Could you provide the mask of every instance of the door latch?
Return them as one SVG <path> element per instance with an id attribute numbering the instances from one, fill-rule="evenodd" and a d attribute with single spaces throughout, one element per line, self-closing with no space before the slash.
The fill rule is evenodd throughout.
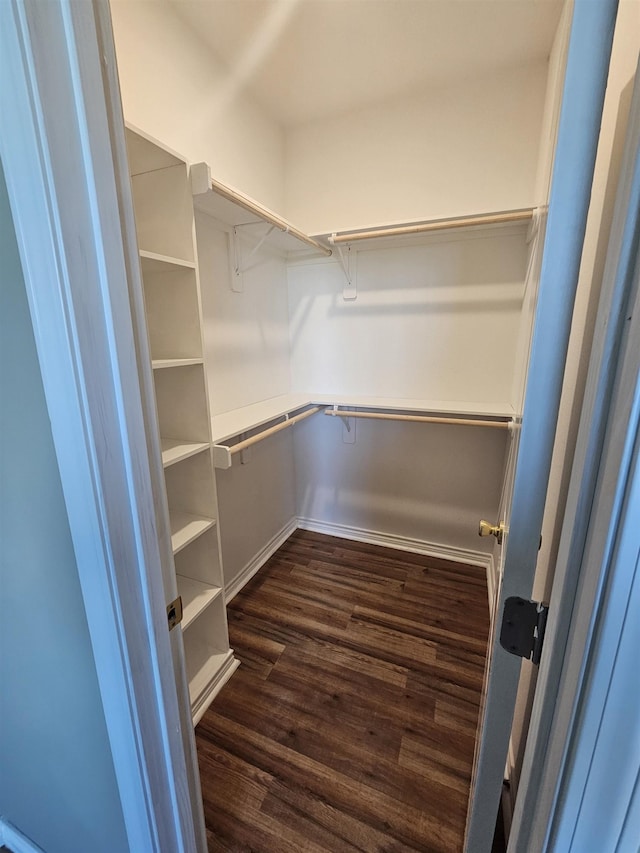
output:
<path id="1" fill-rule="evenodd" d="M 182 621 L 183 615 L 183 605 L 181 596 L 179 596 L 167 606 L 167 611 L 168 629 L 170 631 L 178 624 Z"/>

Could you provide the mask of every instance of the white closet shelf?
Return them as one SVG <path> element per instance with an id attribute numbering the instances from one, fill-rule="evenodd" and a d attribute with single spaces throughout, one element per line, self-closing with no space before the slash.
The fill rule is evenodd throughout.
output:
<path id="1" fill-rule="evenodd" d="M 232 227 L 256 225 L 260 224 L 272 227 L 278 232 L 269 236 L 269 243 L 284 252 L 297 252 L 306 247 L 327 256 L 332 255 L 332 250 L 307 234 L 277 214 L 241 192 L 212 178 L 209 166 L 205 163 L 192 164 L 190 171 L 195 208 Z"/>
<path id="2" fill-rule="evenodd" d="M 185 163 L 184 158 L 179 154 L 125 120 L 125 132 L 129 169 L 132 177 L 139 174 L 166 168 Z"/>
<path id="3" fill-rule="evenodd" d="M 172 548 L 174 555 L 184 548 L 207 530 L 214 526 L 216 523 L 215 519 L 178 512 L 171 511 L 170 516 L 171 538 Z"/>
<path id="4" fill-rule="evenodd" d="M 140 257 L 143 274 L 148 274 L 162 272 L 168 272 L 177 270 L 190 269 L 195 270 L 195 262 L 163 255 L 156 253 L 143 250 L 140 250 L 139 255 Z"/>
<path id="5" fill-rule="evenodd" d="M 212 417 L 212 427 L 213 443 L 217 444 L 263 425 L 268 422 L 310 405 L 310 399 L 308 395 L 302 394 L 288 394 L 278 396 Z"/>
<path id="6" fill-rule="evenodd" d="M 182 460 L 201 452 L 210 447 L 209 442 L 191 442 L 179 439 L 171 439 L 161 438 L 162 461 L 165 468 Z"/>
<path id="7" fill-rule="evenodd" d="M 358 409 L 371 410 L 371 417 L 381 417 L 381 413 L 389 413 L 390 419 L 407 420 L 406 415 L 419 415 L 453 419 L 475 423 L 481 421 L 511 421 L 514 416 L 513 406 L 506 404 L 494 404 L 417 400 L 402 398 L 363 397 L 339 395 L 288 394 L 276 397 L 214 417 L 212 421 L 214 464 L 217 469 L 229 469 L 232 465 L 232 455 L 249 445 L 255 443 L 286 427 L 285 422 L 281 422 L 248 439 L 230 447 L 224 444 L 228 439 L 257 428 L 286 415 L 290 426 L 326 408 L 337 406 L 350 410 Z M 395 419 L 391 413 L 403 414 Z"/>
<path id="8" fill-rule="evenodd" d="M 309 404 L 368 409 L 378 409 L 382 411 L 413 412 L 428 415 L 435 415 L 486 418 L 502 418 L 511 419 L 516 415 L 513 406 L 505 402 L 489 402 L 447 401 L 423 399 L 379 397 L 352 395 L 321 395 L 308 395 Z"/>
<path id="9" fill-rule="evenodd" d="M 163 359 L 152 359 L 152 366 L 154 370 L 195 365 L 203 365 L 203 358 L 165 358 Z"/>
<path id="10" fill-rule="evenodd" d="M 186 630 L 189 626 L 222 592 L 221 588 L 177 574 L 176 577 L 177 581 L 178 593 L 182 598 L 183 610 L 182 629 Z"/>
<path id="11" fill-rule="evenodd" d="M 213 443 L 218 444 L 256 428 L 285 415 L 289 415 L 308 406 L 338 406 L 342 407 L 418 413 L 432 415 L 496 418 L 512 419 L 515 413 L 513 407 L 507 403 L 487 403 L 427 400 L 349 395 L 304 394 L 294 393 L 275 397 L 213 417 L 212 422 Z"/>

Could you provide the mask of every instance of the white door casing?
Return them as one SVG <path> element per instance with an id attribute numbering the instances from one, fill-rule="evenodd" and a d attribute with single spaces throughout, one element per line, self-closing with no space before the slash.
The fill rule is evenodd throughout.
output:
<path id="1" fill-rule="evenodd" d="M 568 756 L 573 729 L 578 718 L 581 691 L 586 689 L 585 677 L 590 644 L 595 644 L 597 608 L 604 605 L 607 573 L 613 563 L 627 477 L 631 477 L 633 434 L 638 429 L 637 387 L 639 352 L 637 321 L 631 334 L 629 320 L 638 316 L 640 217 L 640 63 L 636 75 L 625 147 L 607 253 L 584 400 L 552 592 L 552 602 L 523 766 L 521 785 L 514 815 L 514 851 L 535 851 L 544 849 L 554 809 L 558 809 L 560 781 Z M 607 619 L 623 620 L 624 607 Z M 624 798 L 622 788 L 617 787 L 620 808 Z M 567 823 L 566 800 L 562 820 Z M 614 782 L 618 785 L 623 764 Z M 587 774 L 582 773 L 582 785 L 586 784 Z"/>
<path id="2" fill-rule="evenodd" d="M 505 547 L 503 576 L 490 647 L 484 706 L 478 730 L 479 741 L 471 791 L 465 841 L 465 853 L 484 853 L 491 849 L 521 667 L 520 659 L 504 650 L 499 643 L 501 617 L 507 597 L 530 598 L 539 545 L 570 327 L 584 234 L 617 7 L 615 0 L 605 0 L 599 3 L 575 3 L 557 141 L 547 225 L 516 468 L 508 539 Z"/>
<path id="3" fill-rule="evenodd" d="M 206 848 L 190 718 L 180 632 L 168 633 L 162 575 L 167 520 L 157 496 L 157 474 L 148 465 L 154 439 L 155 411 L 150 402 L 150 365 L 140 324 L 141 287 L 109 8 L 105 0 L 89 2 L 10 0 L 0 3 L 0 112 L 4 121 L 0 145 L 54 441 L 128 839 L 131 851 L 204 853 Z"/>

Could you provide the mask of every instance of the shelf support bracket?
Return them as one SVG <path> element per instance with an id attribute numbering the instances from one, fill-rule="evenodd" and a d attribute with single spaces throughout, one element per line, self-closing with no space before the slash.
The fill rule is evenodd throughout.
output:
<path id="1" fill-rule="evenodd" d="M 233 292 L 240 293 L 244 292 L 244 283 L 242 273 L 240 269 L 240 255 L 239 238 L 235 225 L 228 233 L 230 256 L 230 287 Z"/>
<path id="2" fill-rule="evenodd" d="M 349 244 L 346 248 L 346 259 L 341 245 L 334 242 L 337 235 L 335 232 L 328 240 L 337 249 L 338 255 L 338 259 L 346 280 L 346 285 L 343 290 L 343 300 L 354 300 L 357 298 L 356 277 L 356 253 L 352 251 L 352 248 Z"/>
<path id="3" fill-rule="evenodd" d="M 234 292 L 244 292 L 243 274 L 252 268 L 250 262 L 276 228 L 275 224 L 270 226 L 250 252 L 246 258 L 242 259 L 242 248 L 239 236 L 239 230 L 242 226 L 238 225 L 233 227 L 230 233 L 230 237 L 232 261 L 231 290 Z"/>
<path id="4" fill-rule="evenodd" d="M 332 408 L 332 412 L 338 417 L 342 420 L 344 426 L 347 432 L 351 433 L 351 421 L 354 419 L 349 419 L 349 417 L 342 414 L 339 410 L 338 406 L 334 404 Z"/>
<path id="5" fill-rule="evenodd" d="M 238 258 L 236 256 L 236 274 L 240 275 L 245 272 L 250 268 L 248 265 L 251 260 L 259 250 L 271 234 L 275 229 L 276 225 L 271 225 L 251 251 L 247 257 L 243 266 L 241 268 L 238 262 Z M 238 225 L 233 230 L 237 232 Z"/>

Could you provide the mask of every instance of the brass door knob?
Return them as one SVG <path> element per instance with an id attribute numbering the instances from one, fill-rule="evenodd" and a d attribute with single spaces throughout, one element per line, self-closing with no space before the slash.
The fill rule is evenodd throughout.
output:
<path id="1" fill-rule="evenodd" d="M 503 523 L 496 525 L 492 525 L 484 519 L 479 522 L 479 528 L 478 532 L 480 537 L 486 537 L 492 535 L 496 537 L 498 544 L 502 544 L 503 537 L 505 528 Z"/>

